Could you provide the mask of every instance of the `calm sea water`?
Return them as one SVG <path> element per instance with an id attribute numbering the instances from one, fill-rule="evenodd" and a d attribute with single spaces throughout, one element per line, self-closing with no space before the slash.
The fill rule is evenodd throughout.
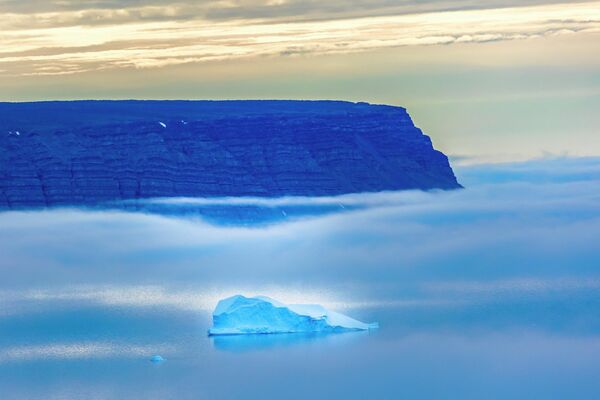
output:
<path id="1" fill-rule="evenodd" d="M 66 209 L 0 213 L 0 398 L 5 399 L 239 399 L 269 398 L 434 399 L 567 399 L 600 397 L 600 245 L 600 160 L 562 160 L 509 165 L 463 168 L 459 175 L 467 190 L 445 193 L 383 193 L 312 199 L 191 199 L 108 206 L 104 209 Z M 268 335 L 208 338 L 211 311 L 218 299 L 236 293 L 268 295 L 287 302 L 317 302 L 361 320 L 381 324 L 378 331 L 325 335 Z M 154 354 L 164 356 L 166 362 L 151 363 Z"/>

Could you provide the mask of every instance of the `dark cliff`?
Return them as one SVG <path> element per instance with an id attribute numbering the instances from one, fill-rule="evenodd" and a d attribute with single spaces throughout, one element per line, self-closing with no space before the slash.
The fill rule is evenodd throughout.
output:
<path id="1" fill-rule="evenodd" d="M 93 204 L 108 200 L 176 196 L 235 196 L 332 195 L 355 192 L 410 189 L 451 189 L 460 187 L 445 155 L 433 148 L 430 139 L 415 127 L 405 109 L 399 107 L 328 101 L 78 101 L 72 102 L 0 103 L 0 208 Z"/>

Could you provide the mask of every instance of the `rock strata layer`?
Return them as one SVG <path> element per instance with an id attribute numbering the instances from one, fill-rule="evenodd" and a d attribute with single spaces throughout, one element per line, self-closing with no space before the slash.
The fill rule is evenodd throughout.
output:
<path id="1" fill-rule="evenodd" d="M 403 107 L 332 101 L 76 101 L 70 102 L 0 103 L 0 207 L 5 208 L 95 204 L 112 200 L 158 197 L 268 196 L 316 196 L 404 189 L 452 189 L 460 187 L 445 155 L 433 148 L 430 138 L 415 126 Z"/>

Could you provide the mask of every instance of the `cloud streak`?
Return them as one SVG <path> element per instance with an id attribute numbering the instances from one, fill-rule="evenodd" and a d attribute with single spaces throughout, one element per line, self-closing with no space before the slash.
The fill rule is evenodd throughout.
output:
<path id="1" fill-rule="evenodd" d="M 582 2 L 577 0 L 489 0 L 484 3 L 474 0 L 354 0 L 350 2 L 342 0 L 323 2 L 315 0 L 234 0 L 230 1 L 212 0 L 197 1 L 183 0 L 121 0 L 89 1 L 84 2 L 69 0 L 33 0 L 26 2 L 15 0 L 5 0 L 0 5 L 0 12 L 10 14 L 31 14 L 78 12 L 80 22 L 92 24 L 100 24 L 123 21 L 136 20 L 192 19 L 200 17 L 204 19 L 258 19 L 283 20 L 336 19 L 352 16 L 373 16 L 411 14 L 427 12 L 459 10 L 486 9 L 529 6 L 551 4 L 568 4 Z M 59 23 L 65 20 L 59 20 L 54 23 Z"/>
<path id="2" fill-rule="evenodd" d="M 405 46 L 436 45 L 522 39 L 544 36 L 563 35 L 581 32 L 598 32 L 600 28 L 600 2 L 557 4 L 489 9 L 472 9 L 369 16 L 345 16 L 339 19 L 301 20 L 284 21 L 271 18 L 227 18 L 212 20 L 197 11 L 182 11 L 178 6 L 129 8 L 121 10 L 105 9 L 0 14 L 1 43 L 0 66 L 3 75 L 60 75 L 119 68 L 156 68 L 189 63 L 242 60 L 251 58 L 354 53 Z"/>
<path id="3" fill-rule="evenodd" d="M 140 358 L 145 357 L 149 359 L 152 354 L 159 352 L 164 354 L 176 352 L 175 346 L 162 344 L 148 345 L 136 345 L 123 343 L 103 342 L 72 342 L 70 343 L 49 343 L 37 345 L 30 345 L 16 346 L 0 349 L 0 363 L 21 362 L 48 360 L 102 359 L 113 358 Z"/>

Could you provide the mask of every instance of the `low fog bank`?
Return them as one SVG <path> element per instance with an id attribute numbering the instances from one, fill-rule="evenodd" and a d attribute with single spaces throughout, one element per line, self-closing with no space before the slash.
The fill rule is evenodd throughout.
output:
<path id="1" fill-rule="evenodd" d="M 534 184 L 547 183 L 597 181 L 600 180 L 600 157 L 550 157 L 519 162 L 472 165 L 454 168 L 461 183 L 466 186 L 472 186 L 486 184 L 493 184 L 513 182 L 526 182 Z"/>
<path id="2" fill-rule="evenodd" d="M 338 307 L 437 307 L 500 299 L 563 299 L 577 294 L 581 299 L 596 298 L 600 289 L 600 247 L 600 158 L 565 158 L 510 164 L 483 165 L 458 168 L 457 175 L 467 189 L 445 192 L 397 192 L 349 195 L 330 198 L 244 199 L 212 199 L 222 205 L 251 204 L 266 207 L 284 207 L 290 205 L 338 205 L 340 211 L 262 226 L 228 226 L 212 224 L 201 219 L 109 210 L 60 209 L 31 212 L 0 212 L 0 316 L 13 313 L 26 302 L 76 300 L 108 305 L 173 307 L 188 310 L 209 310 L 219 297 L 236 292 L 268 294 L 288 302 L 315 301 Z M 166 199 L 158 202 L 184 203 L 209 202 L 205 199 Z"/>

